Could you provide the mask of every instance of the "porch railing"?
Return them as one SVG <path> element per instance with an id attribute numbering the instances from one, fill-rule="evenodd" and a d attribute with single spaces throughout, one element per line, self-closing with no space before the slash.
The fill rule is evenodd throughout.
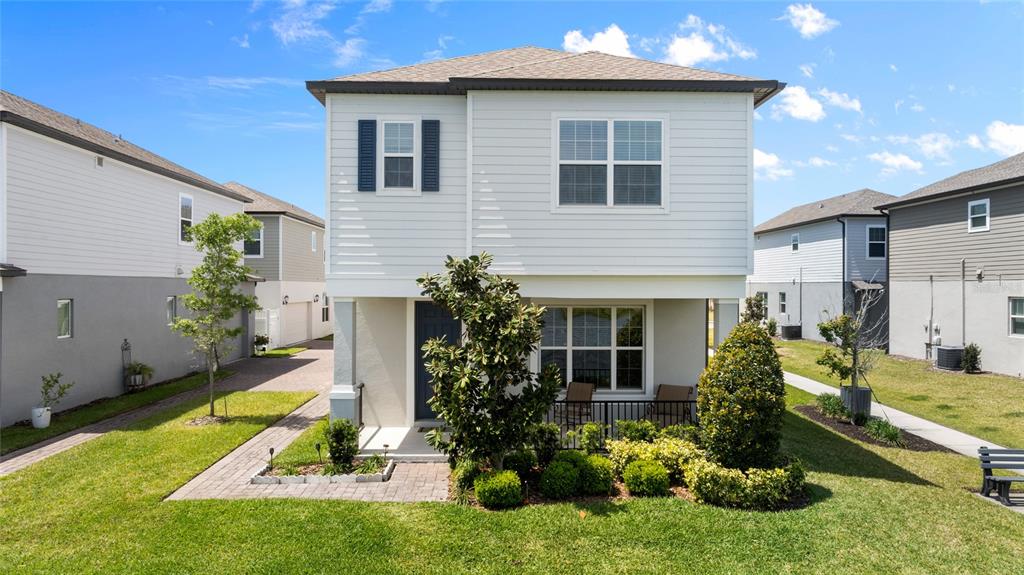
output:
<path id="1" fill-rule="evenodd" d="M 619 435 L 617 420 L 646 420 L 654 422 L 659 428 L 669 425 L 680 424 L 696 424 L 696 401 L 615 400 L 570 401 L 558 399 L 544 417 L 544 422 L 558 424 L 561 430 L 564 446 L 568 448 L 579 448 L 579 434 L 569 434 L 589 422 L 601 423 L 605 439 L 618 439 Z"/>

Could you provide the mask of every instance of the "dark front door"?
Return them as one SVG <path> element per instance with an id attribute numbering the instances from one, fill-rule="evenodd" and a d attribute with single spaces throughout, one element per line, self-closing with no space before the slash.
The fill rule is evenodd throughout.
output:
<path id="1" fill-rule="evenodd" d="M 420 420 L 436 419 L 436 415 L 430 407 L 427 402 L 433 395 L 433 389 L 431 383 L 431 378 L 425 368 L 422 347 L 428 339 L 445 336 L 446 342 L 451 343 L 457 342 L 461 335 L 461 323 L 453 318 L 447 311 L 428 301 L 417 301 L 415 305 L 415 419 Z"/>

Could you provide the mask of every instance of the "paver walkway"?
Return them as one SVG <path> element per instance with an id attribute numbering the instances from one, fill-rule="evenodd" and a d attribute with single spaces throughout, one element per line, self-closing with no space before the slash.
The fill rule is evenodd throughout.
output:
<path id="1" fill-rule="evenodd" d="M 314 340 L 300 345 L 310 348 L 290 358 L 251 358 L 238 361 L 224 367 L 235 373 L 228 378 L 216 384 L 217 390 L 240 391 L 287 391 L 310 390 L 321 392 L 329 388 L 333 369 L 332 342 Z M 98 437 L 109 431 L 123 428 L 163 410 L 207 394 L 208 390 L 205 385 L 194 389 L 77 429 L 10 453 L 0 457 L 0 476 L 8 474 Z"/>

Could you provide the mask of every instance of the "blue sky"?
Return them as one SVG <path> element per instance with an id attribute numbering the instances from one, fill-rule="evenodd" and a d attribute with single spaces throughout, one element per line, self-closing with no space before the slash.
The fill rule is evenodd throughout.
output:
<path id="1" fill-rule="evenodd" d="M 303 81 L 527 44 L 576 50 L 594 49 L 783 81 L 790 87 L 761 108 L 755 125 L 756 223 L 795 205 L 865 187 L 900 195 L 943 177 L 1024 151 L 1024 3 L 599 3 L 391 2 L 309 2 L 1 3 L 0 11 L 0 87 L 98 125 L 218 181 L 236 180 L 323 214 L 323 107 L 303 88 Z"/>

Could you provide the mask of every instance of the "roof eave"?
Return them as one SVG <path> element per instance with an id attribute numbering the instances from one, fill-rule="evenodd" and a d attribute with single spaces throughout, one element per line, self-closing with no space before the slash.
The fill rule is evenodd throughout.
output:
<path id="1" fill-rule="evenodd" d="M 1017 176 L 1017 177 L 981 184 L 913 198 L 891 202 L 874 207 L 876 210 L 883 210 L 904 207 L 915 204 L 928 202 L 953 196 L 1013 185 L 1019 183 L 1024 183 L 1024 176 Z"/>
<path id="2" fill-rule="evenodd" d="M 817 218 L 764 229 L 759 229 L 755 227 L 753 233 L 760 234 L 780 231 L 796 227 L 849 217 L 880 217 L 885 215 L 881 213 L 864 214 L 860 213 L 840 213 Z"/>
<path id="3" fill-rule="evenodd" d="M 319 222 L 310 218 L 292 212 L 279 210 L 252 210 L 246 209 L 244 213 L 259 215 L 282 215 L 313 225 L 322 229 L 326 229 L 326 225 L 325 222 Z"/>

